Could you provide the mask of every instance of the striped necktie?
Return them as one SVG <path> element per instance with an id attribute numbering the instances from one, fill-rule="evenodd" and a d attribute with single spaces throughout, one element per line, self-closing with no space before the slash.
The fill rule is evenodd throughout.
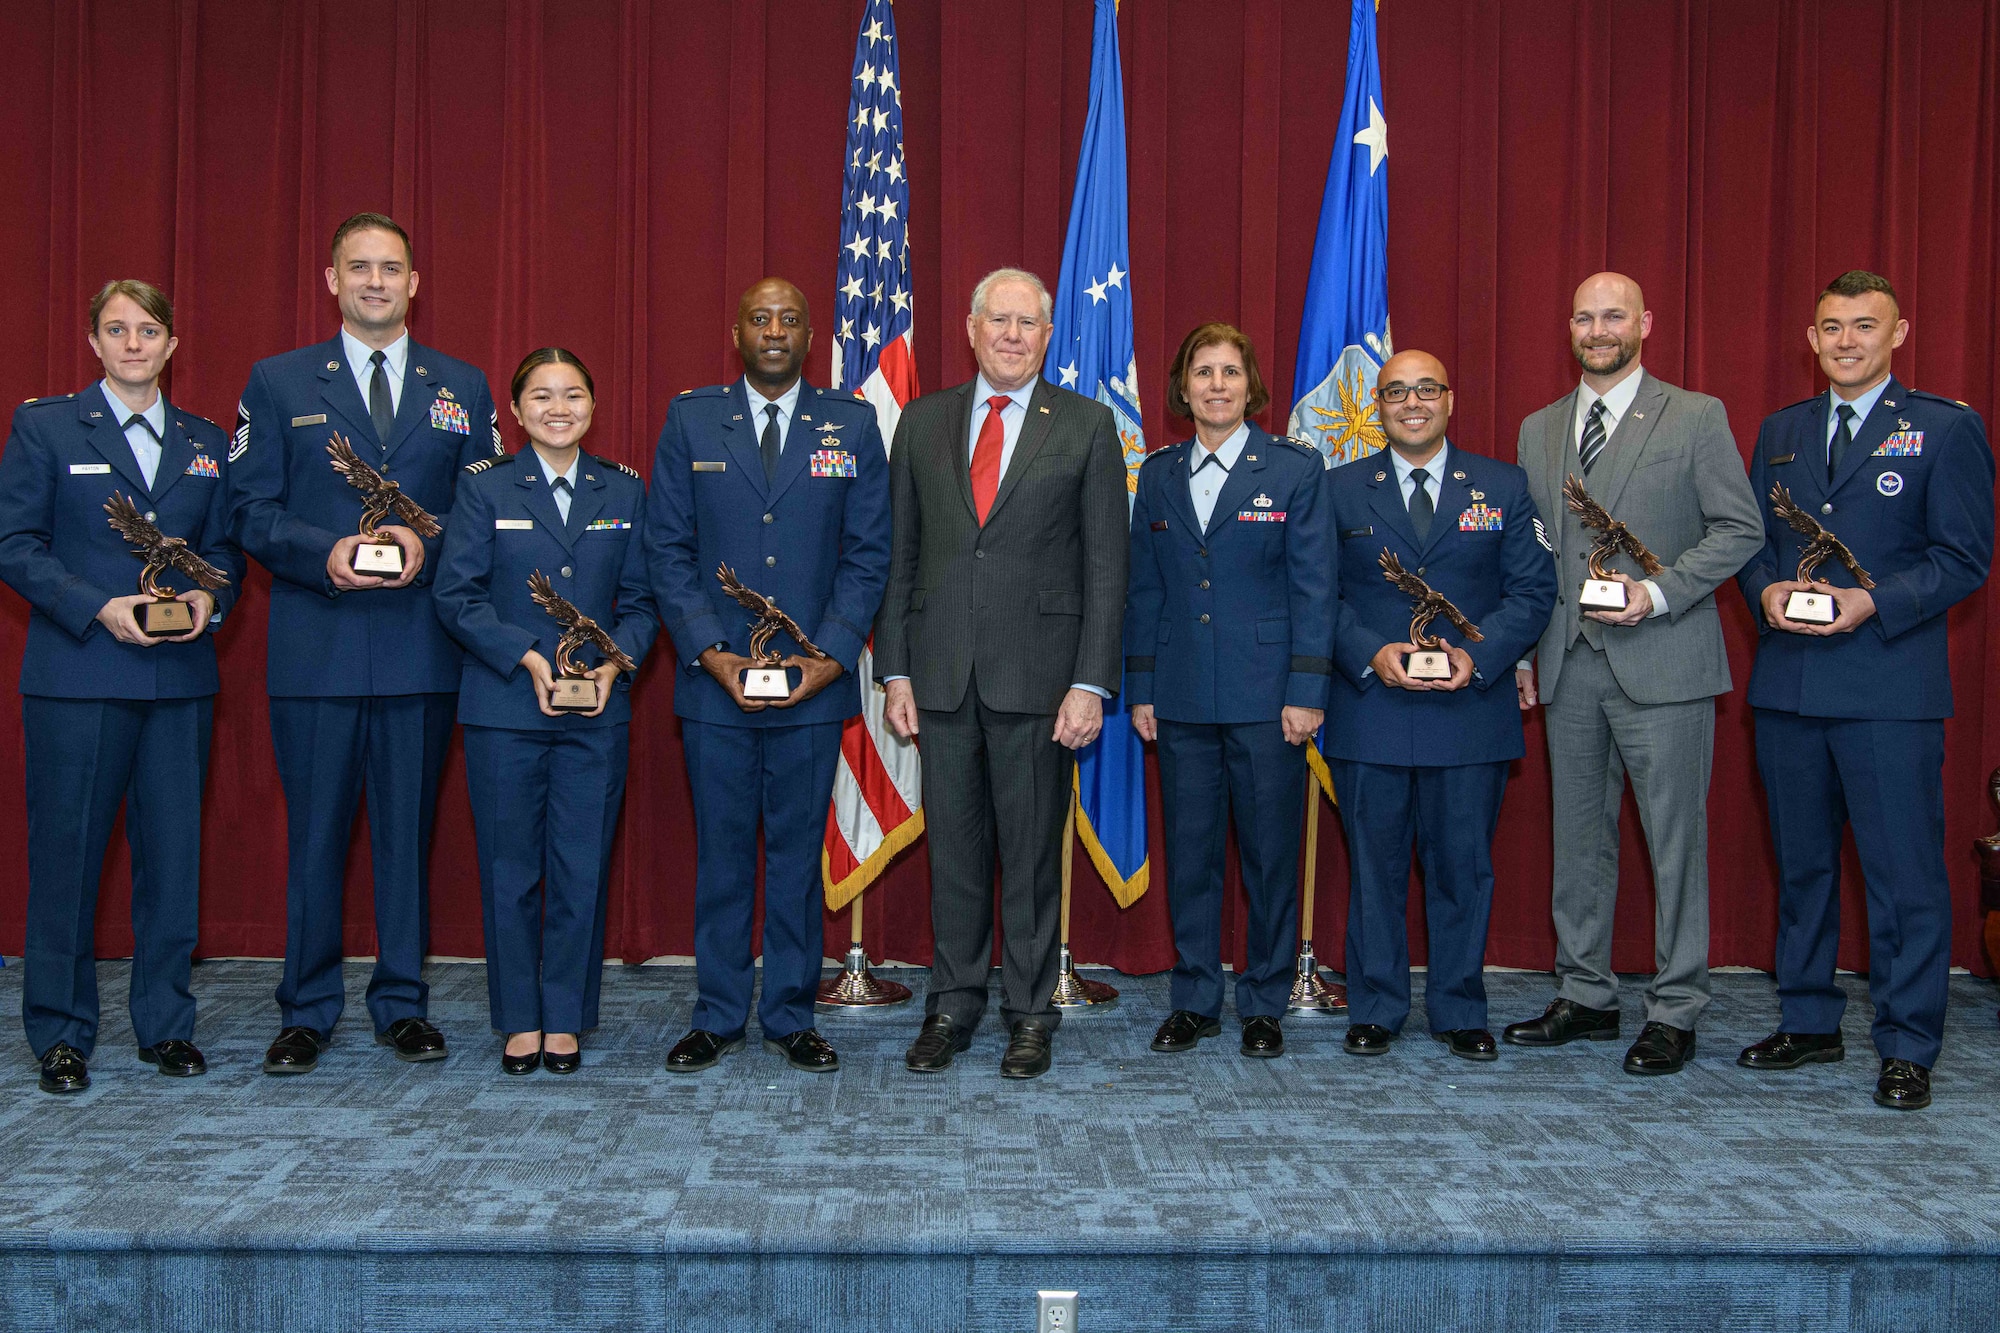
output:
<path id="1" fill-rule="evenodd" d="M 1606 409 L 1605 401 L 1601 398 L 1590 406 L 1580 442 L 1581 467 L 1587 476 L 1604 449 L 1607 441 L 1602 419 Z"/>

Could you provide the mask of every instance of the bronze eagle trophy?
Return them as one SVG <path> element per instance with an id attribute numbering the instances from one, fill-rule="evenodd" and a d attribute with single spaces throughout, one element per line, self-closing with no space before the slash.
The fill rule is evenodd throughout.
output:
<path id="1" fill-rule="evenodd" d="M 442 530 L 434 518 L 403 491 L 399 483 L 386 478 L 358 457 L 350 443 L 336 432 L 327 447 L 333 469 L 364 496 L 358 531 L 365 541 L 354 552 L 352 563 L 355 572 L 394 580 L 402 576 L 405 566 L 401 544 L 378 534 L 376 526 L 392 515 L 425 539 L 438 536 Z"/>
<path id="2" fill-rule="evenodd" d="M 1578 599 L 1579 606 L 1587 610 L 1624 611 L 1627 604 L 1626 586 L 1616 580 L 1605 562 L 1613 555 L 1622 553 L 1636 561 L 1648 578 L 1664 573 L 1664 566 L 1622 521 L 1617 520 L 1588 493 L 1580 479 L 1570 473 L 1561 490 L 1568 508 L 1585 528 L 1599 533 L 1587 555 L 1587 566 L 1590 576 L 1583 586 Z"/>
<path id="3" fill-rule="evenodd" d="M 562 628 L 553 664 L 557 675 L 549 706 L 560 711 L 591 711 L 599 707 L 599 688 L 590 671 L 574 657 L 577 650 L 586 645 L 596 648 L 605 662 L 624 672 L 636 671 L 637 664 L 594 619 L 586 615 L 554 589 L 548 577 L 537 569 L 527 578 L 532 600 Z"/>
<path id="4" fill-rule="evenodd" d="M 800 626 L 769 598 L 742 584 L 725 561 L 717 566 L 717 577 L 724 591 L 752 614 L 749 657 L 755 665 L 744 672 L 743 689 L 746 699 L 783 699 L 790 697 L 791 689 L 781 656 L 770 649 L 771 640 L 780 632 L 790 635 L 807 658 L 825 659 L 828 655 L 809 640 Z"/>
<path id="5" fill-rule="evenodd" d="M 184 574 L 202 588 L 213 591 L 229 585 L 226 573 L 201 557 L 183 539 L 167 536 L 123 494 L 115 491 L 103 507 L 111 527 L 136 548 L 133 554 L 143 562 L 138 582 L 139 592 L 155 600 L 138 605 L 136 618 L 142 631 L 151 637 L 172 637 L 191 633 L 194 627 L 192 607 L 158 582 L 158 576 L 170 568 Z"/>
<path id="6" fill-rule="evenodd" d="M 1385 548 L 1378 559 L 1386 580 L 1413 599 L 1413 615 L 1410 627 L 1410 640 L 1419 650 L 1409 655 L 1404 672 L 1413 679 L 1440 680 L 1451 678 L 1451 666 L 1441 638 L 1427 633 L 1429 624 L 1442 614 L 1468 641 L 1483 641 L 1483 634 L 1450 601 L 1430 587 L 1423 578 L 1406 570 L 1393 552 Z"/>
<path id="7" fill-rule="evenodd" d="M 1796 582 L 1830 585 L 1814 571 L 1828 559 L 1836 560 L 1847 569 L 1859 588 L 1871 591 L 1876 585 L 1868 572 L 1860 566 L 1850 550 L 1811 515 L 1796 504 L 1783 483 L 1774 484 L 1769 497 L 1775 514 L 1806 539 L 1797 567 Z M 1832 593 L 1800 590 L 1790 594 L 1785 613 L 1787 619 L 1802 623 L 1831 624 L 1839 612 Z"/>

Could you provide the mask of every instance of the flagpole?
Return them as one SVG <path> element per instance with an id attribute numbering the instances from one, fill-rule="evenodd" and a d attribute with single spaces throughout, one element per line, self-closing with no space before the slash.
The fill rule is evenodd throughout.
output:
<path id="1" fill-rule="evenodd" d="M 1328 1017 L 1348 1010 L 1345 986 L 1321 980 L 1313 943 L 1320 794 L 1318 781 L 1309 769 L 1307 779 L 1302 898 L 1300 909 L 1299 949 L 1295 964 L 1295 978 L 1288 1003 L 1287 1014 L 1300 1017 Z"/>
<path id="2" fill-rule="evenodd" d="M 856 894 L 850 903 L 851 923 L 851 942 L 840 974 L 821 983 L 816 998 L 816 1008 L 822 1010 L 859 1009 L 896 1005 L 912 999 L 912 991 L 901 983 L 880 980 L 871 973 L 863 940 L 863 912 L 864 892 Z"/>
<path id="3" fill-rule="evenodd" d="M 1109 1003 L 1117 999 L 1118 991 L 1108 984 L 1083 978 L 1076 972 L 1070 942 L 1074 839 L 1078 796 L 1073 786 L 1062 835 L 1059 972 L 1051 1003 L 1058 1008 L 1081 1008 Z"/>

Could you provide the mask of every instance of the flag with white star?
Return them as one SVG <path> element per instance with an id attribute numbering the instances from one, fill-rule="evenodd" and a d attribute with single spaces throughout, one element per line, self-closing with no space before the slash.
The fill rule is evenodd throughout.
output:
<path id="1" fill-rule="evenodd" d="M 906 174 L 896 37 L 891 0 L 868 0 L 857 41 L 847 127 L 836 302 L 837 329 L 831 371 L 834 388 L 850 390 L 873 405 L 885 445 L 892 443 L 902 408 L 919 392 L 912 342 L 912 309 L 907 227 L 909 196 Z M 822 873 L 829 910 L 840 910 L 877 878 L 891 859 L 922 832 L 920 761 L 916 744 L 897 736 L 885 721 L 885 695 L 873 687 L 872 648 L 863 648 L 857 666 L 864 712 L 846 723 L 825 834 Z"/>
<path id="2" fill-rule="evenodd" d="M 1109 406 L 1115 420 L 1128 473 L 1128 493 L 1136 488 L 1137 467 L 1145 460 L 1130 292 L 1125 128 L 1115 0 L 1096 0 L 1089 101 L 1062 266 L 1054 301 L 1051 342 L 1043 373 L 1049 380 Z M 1078 832 L 1119 906 L 1128 906 L 1146 891 L 1148 876 L 1143 745 L 1128 723 L 1121 694 L 1107 702 L 1100 738 L 1077 753 Z"/>
<path id="3" fill-rule="evenodd" d="M 1372 397 L 1375 375 L 1392 352 L 1386 284 L 1387 142 L 1376 40 L 1376 0 L 1352 0 L 1344 103 L 1334 143 L 1308 280 L 1298 350 L 1289 434 L 1318 446 L 1331 468 L 1375 452 L 1387 444 Z"/>

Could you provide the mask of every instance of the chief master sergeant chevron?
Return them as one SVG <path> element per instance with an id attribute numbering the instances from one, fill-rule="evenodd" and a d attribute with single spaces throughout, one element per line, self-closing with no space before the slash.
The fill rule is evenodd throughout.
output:
<path id="1" fill-rule="evenodd" d="M 283 1025 L 263 1064 L 269 1075 L 311 1071 L 343 1008 L 341 925 L 343 872 L 357 805 L 366 785 L 378 956 L 366 996 L 376 1040 L 407 1062 L 443 1059 L 444 1039 L 426 1018 L 427 988 L 420 975 L 428 929 L 428 853 L 441 766 L 453 724 L 463 657 L 435 615 L 429 583 L 442 537 L 425 540 L 401 525 L 381 527 L 403 547 L 406 571 L 390 581 L 355 573 L 352 563 L 363 497 L 333 469 L 326 447 L 334 434 L 444 525 L 462 468 L 501 452 L 495 409 L 483 373 L 412 340 L 404 322 L 419 283 L 407 234 L 387 216 L 362 212 L 336 229 L 325 279 L 343 317 L 337 337 L 256 363 L 242 397 L 229 475 L 232 529 L 243 549 L 273 573 L 266 673 L 275 756 L 286 800 L 288 851 L 286 960 L 277 996 Z"/>
<path id="2" fill-rule="evenodd" d="M 1985 583 L 1994 543 L 1994 460 L 1979 414 L 1947 398 L 1909 389 L 1891 374 L 1892 355 L 1909 328 L 1888 281 L 1858 269 L 1839 276 L 1819 295 L 1808 336 L 1831 388 L 1764 421 L 1751 462 L 1752 487 L 1764 507 L 1766 544 L 1738 576 L 1744 597 L 1760 614 L 1758 647 L 1748 691 L 1780 878 L 1776 965 L 1781 1030 L 1742 1051 L 1739 1064 L 1762 1070 L 1841 1060 L 1845 992 L 1835 979 L 1842 824 L 1851 825 L 1865 881 L 1873 1042 L 1881 1064 L 1874 1100 L 1885 1108 L 1915 1110 L 1930 1104 L 1930 1070 L 1941 1050 L 1949 967 L 1951 903 L 1943 851 L 1944 718 L 1952 714 L 1946 618 L 1950 608 Z M 1816 572 L 1831 582 L 1838 617 L 1829 625 L 1800 624 L 1785 617 L 1804 537 L 1772 512 L 1770 493 L 1776 484 L 1846 546 L 1874 586 L 1865 588 L 1836 560 Z"/>

